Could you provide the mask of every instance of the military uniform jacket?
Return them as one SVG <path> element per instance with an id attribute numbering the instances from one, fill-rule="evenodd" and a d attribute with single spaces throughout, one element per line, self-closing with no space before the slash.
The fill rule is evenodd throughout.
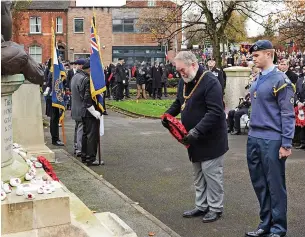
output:
<path id="1" fill-rule="evenodd" d="M 204 71 L 202 66 L 199 66 L 197 74 L 195 78 L 192 82 L 185 84 L 182 78 L 179 82 L 177 98 L 167 112 L 173 116 L 177 116 L 181 112 L 181 120 L 187 131 L 191 130 L 192 128 L 196 128 L 200 134 L 199 140 L 188 148 L 189 157 L 191 162 L 200 162 L 217 158 L 225 154 L 228 150 L 228 143 L 226 119 L 222 99 L 223 95 L 221 85 L 215 76 L 210 72 L 206 73 L 191 97 L 187 101 L 185 108 L 181 111 L 181 107 L 185 101 L 183 96 L 184 84 L 186 88 L 185 94 L 188 95 L 195 86 Z"/>

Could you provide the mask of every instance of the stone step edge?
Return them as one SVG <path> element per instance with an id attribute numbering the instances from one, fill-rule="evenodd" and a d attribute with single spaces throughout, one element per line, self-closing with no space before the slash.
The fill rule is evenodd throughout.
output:
<path id="1" fill-rule="evenodd" d="M 100 223 L 106 224 L 106 226 L 110 228 L 113 233 L 117 236 L 132 237 L 137 237 L 137 234 L 120 218 L 115 214 L 110 212 L 104 212 L 100 213 L 96 213 L 94 215 L 102 222 Z"/>
<path id="2" fill-rule="evenodd" d="M 91 213 L 92 217 L 94 217 L 102 227 L 103 228 L 107 230 L 112 236 L 129 237 L 137 237 L 136 233 L 121 219 L 115 214 L 110 212 L 97 213 L 93 213 L 75 194 L 70 191 L 69 190 L 61 181 L 62 188 L 68 193 L 71 202 L 73 198 L 73 202 L 77 202 L 85 208 L 87 209 L 87 211 Z M 70 204 L 71 220 L 72 224 L 73 223 L 77 222 L 74 217 L 73 212 L 73 205 Z"/>

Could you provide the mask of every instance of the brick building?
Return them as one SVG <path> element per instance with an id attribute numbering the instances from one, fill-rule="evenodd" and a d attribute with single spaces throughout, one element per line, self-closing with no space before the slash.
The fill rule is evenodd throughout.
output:
<path id="1" fill-rule="evenodd" d="M 159 8 L 166 8 L 175 7 L 174 3 L 170 1 L 164 1 L 146 0 L 141 1 L 137 0 L 129 0 L 125 5 L 118 7 L 95 7 L 97 22 L 97 31 L 100 38 L 101 52 L 104 64 L 107 65 L 118 60 L 118 58 L 124 58 L 126 63 L 130 65 L 137 61 L 140 62 L 145 61 L 151 63 L 158 61 L 160 62 L 165 60 L 165 47 L 160 47 L 150 32 L 144 33 L 139 31 L 136 24 L 142 11 Z M 71 62 L 81 57 L 89 57 L 90 53 L 90 28 L 93 10 L 89 5 L 78 6 L 76 1 L 72 1 L 68 11 L 68 57 Z"/>
<path id="2" fill-rule="evenodd" d="M 52 19 L 54 20 L 56 39 L 60 53 L 63 59 L 67 59 L 67 14 L 69 3 L 69 1 L 32 1 L 28 7 L 24 10 L 13 11 L 13 41 L 14 41 L 22 45 L 29 54 L 38 62 L 46 62 L 51 54 L 51 31 Z"/>

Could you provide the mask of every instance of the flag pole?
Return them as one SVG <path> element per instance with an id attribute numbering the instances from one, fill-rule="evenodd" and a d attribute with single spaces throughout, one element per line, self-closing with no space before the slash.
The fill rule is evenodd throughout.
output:
<path id="1" fill-rule="evenodd" d="M 98 154 L 99 162 L 99 166 L 101 166 L 101 150 L 100 135 L 100 123 L 101 123 L 99 118 L 98 127 L 99 125 L 98 131 L 99 129 L 98 133 L 99 131 L 98 138 Z"/>
<path id="2" fill-rule="evenodd" d="M 64 117 L 61 122 L 62 127 L 62 131 L 63 141 L 66 146 L 66 139 L 64 125 Z"/>

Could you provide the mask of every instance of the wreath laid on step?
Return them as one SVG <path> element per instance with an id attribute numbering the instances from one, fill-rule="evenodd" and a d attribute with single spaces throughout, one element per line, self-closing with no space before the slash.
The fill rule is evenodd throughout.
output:
<path id="1" fill-rule="evenodd" d="M 48 160 L 44 157 L 42 156 L 38 156 L 37 158 L 40 163 L 42 164 L 45 171 L 54 181 L 59 181 L 59 180 L 52 166 Z"/>

